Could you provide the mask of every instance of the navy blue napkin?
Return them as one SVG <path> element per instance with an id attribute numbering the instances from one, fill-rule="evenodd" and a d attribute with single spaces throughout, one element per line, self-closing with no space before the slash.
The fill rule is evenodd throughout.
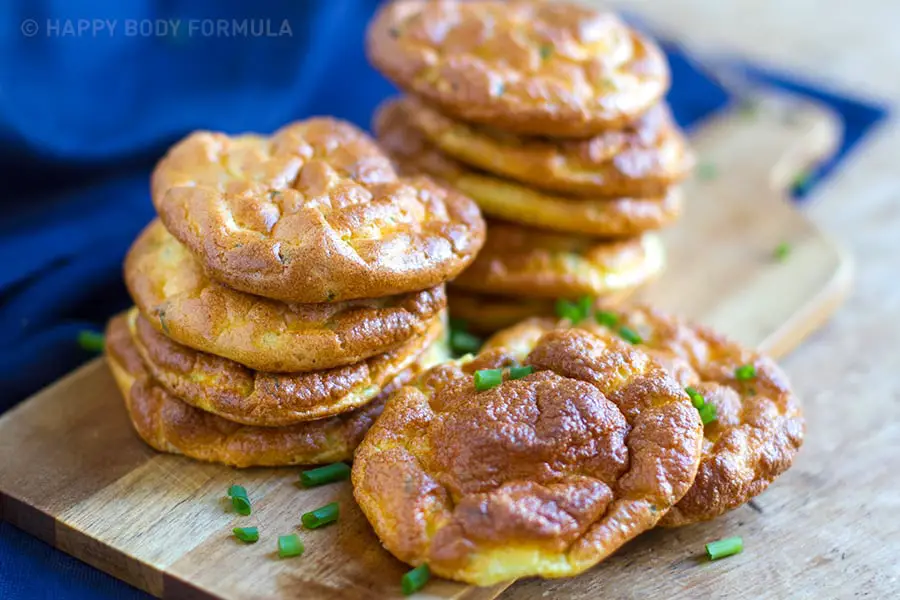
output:
<path id="1" fill-rule="evenodd" d="M 236 0 L 71 2 L 57 1 L 5 3 L 0 9 L 5 35 L 0 40 L 0 170 L 6 187 L 0 212 L 0 412 L 93 356 L 75 341 L 83 329 L 101 330 L 107 318 L 130 304 L 121 281 L 121 261 L 131 241 L 153 215 L 148 192 L 149 169 L 168 145 L 194 128 L 270 131 L 295 118 L 328 113 L 367 127 L 375 105 L 393 92 L 391 86 L 365 63 L 362 45 L 364 26 L 378 0 L 332 0 L 328 2 L 271 1 L 264 6 Z M 0 524 L 0 599 L 144 598 L 142 593 L 51 548 L 6 524 Z M 844 139 L 839 154 L 816 177 L 827 175 L 886 113 L 884 108 L 772 71 L 736 62 L 749 79 L 829 104 L 844 120 Z M 668 98 L 678 122 L 690 129 L 736 99 L 699 68 L 676 44 L 666 44 L 675 83 Z M 128 20 L 150 22 L 180 20 L 180 28 L 157 35 L 127 35 Z M 117 30 L 65 35 L 67 23 L 77 31 L 77 19 L 97 17 L 117 22 Z M 204 19 L 228 18 L 232 36 L 205 35 Z M 247 33 L 242 36 L 232 21 L 248 20 Z M 266 34 L 253 37 L 251 27 Z"/>

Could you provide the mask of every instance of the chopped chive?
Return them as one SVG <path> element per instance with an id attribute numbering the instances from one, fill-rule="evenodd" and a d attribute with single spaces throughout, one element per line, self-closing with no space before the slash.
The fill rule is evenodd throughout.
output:
<path id="1" fill-rule="evenodd" d="M 748 381 L 754 379 L 756 375 L 755 365 L 751 364 L 745 364 L 740 366 L 735 369 L 735 376 L 737 380 L 742 381 Z"/>
<path id="2" fill-rule="evenodd" d="M 307 488 L 314 487 L 334 482 L 349 479 L 351 472 L 351 468 L 345 463 L 340 462 L 300 472 L 300 480 L 303 486 Z"/>
<path id="3" fill-rule="evenodd" d="M 555 314 L 561 319 L 565 319 L 570 321 L 574 324 L 580 321 L 580 312 L 578 306 L 574 303 L 568 300 L 560 299 L 555 302 Z"/>
<path id="4" fill-rule="evenodd" d="M 257 527 L 246 527 L 242 528 L 234 528 L 233 531 L 234 536 L 239 540 L 245 543 L 254 543 L 259 540 L 259 533 Z"/>
<path id="5" fill-rule="evenodd" d="M 553 52 L 553 47 L 548 45 L 542 45 L 540 48 L 540 55 L 543 60 L 545 60 L 551 56 Z"/>
<path id="6" fill-rule="evenodd" d="M 634 345 L 641 344 L 643 340 L 639 334 L 632 329 L 626 326 L 619 327 L 618 333 L 623 339 Z"/>
<path id="7" fill-rule="evenodd" d="M 596 312 L 595 317 L 598 324 L 611 328 L 615 327 L 619 321 L 619 317 L 614 313 L 610 311 L 601 310 Z"/>
<path id="8" fill-rule="evenodd" d="M 428 581 L 430 577 L 430 570 L 427 564 L 422 564 L 404 574 L 401 579 L 401 586 L 403 594 L 408 596 L 422 589 Z"/>
<path id="9" fill-rule="evenodd" d="M 339 514 L 339 506 L 337 502 L 332 502 L 310 512 L 302 514 L 301 519 L 303 526 L 309 529 L 315 529 L 331 523 L 337 521 Z"/>
<path id="10" fill-rule="evenodd" d="M 695 388 L 691 387 L 686 387 L 685 390 L 691 399 L 693 406 L 698 410 L 705 405 L 705 399 Z"/>
<path id="11" fill-rule="evenodd" d="M 589 296 L 583 296 L 578 299 L 577 303 L 578 311 L 582 321 L 589 316 L 592 310 L 593 306 L 593 299 Z"/>
<path id="12" fill-rule="evenodd" d="M 515 380 L 520 379 L 534 372 L 533 366 L 521 366 L 511 367 L 509 370 L 509 380 Z"/>
<path id="13" fill-rule="evenodd" d="M 698 179 L 702 181 L 709 181 L 715 179 L 718 175 L 717 168 L 713 163 L 703 162 L 698 165 L 696 172 Z"/>
<path id="14" fill-rule="evenodd" d="M 474 377 L 474 383 L 477 391 L 484 391 L 500 385 L 502 381 L 503 372 L 502 369 L 483 369 L 475 372 Z"/>
<path id="15" fill-rule="evenodd" d="M 291 534 L 278 537 L 278 554 L 280 558 L 294 557 L 303 554 L 305 549 L 301 540 L 297 534 Z"/>
<path id="16" fill-rule="evenodd" d="M 704 546 L 709 560 L 716 560 L 740 553 L 743 549 L 743 542 L 741 537 L 731 537 L 708 543 Z"/>
<path id="17" fill-rule="evenodd" d="M 706 403 L 701 406 L 698 409 L 702 423 L 706 425 L 716 420 L 717 420 L 717 413 L 715 405 Z"/>
<path id="18" fill-rule="evenodd" d="M 231 499 L 232 505 L 237 513 L 245 516 L 251 514 L 251 505 L 245 487 L 238 485 L 231 485 L 228 491 L 228 495 Z"/>
<path id="19" fill-rule="evenodd" d="M 463 331 L 468 331 L 468 323 L 466 320 L 455 317 L 449 317 L 449 325 L 451 329 Z"/>
<path id="20" fill-rule="evenodd" d="M 483 343 L 481 339 L 474 335 L 462 330 L 451 330 L 450 337 L 450 346 L 452 351 L 456 354 L 461 354 L 476 353 L 480 348 Z"/>
<path id="21" fill-rule="evenodd" d="M 81 348 L 90 352 L 102 352 L 104 348 L 104 335 L 100 332 L 89 330 L 84 330 L 79 332 L 77 339 L 78 343 Z"/>
<path id="22" fill-rule="evenodd" d="M 787 259 L 791 251 L 791 246 L 786 242 L 782 242 L 776 246 L 773 252 L 773 256 L 777 261 L 782 262 Z"/>

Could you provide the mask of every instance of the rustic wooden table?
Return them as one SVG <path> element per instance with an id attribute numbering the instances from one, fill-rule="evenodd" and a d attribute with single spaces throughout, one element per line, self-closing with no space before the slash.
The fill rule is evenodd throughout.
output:
<path id="1" fill-rule="evenodd" d="M 630 595 L 622 595 L 622 581 L 617 581 L 612 595 L 602 565 L 578 578 L 556 582 L 520 581 L 502 596 L 524 600 L 551 598 L 809 598 L 900 597 L 900 300 L 900 123 L 895 118 L 880 129 L 803 207 L 805 213 L 852 252 L 856 262 L 854 286 L 846 304 L 828 324 L 782 362 L 806 404 L 808 439 L 792 471 L 759 499 L 762 514 L 745 507 L 719 522 L 704 525 L 711 539 L 736 533 L 744 536 L 745 554 L 709 565 L 695 559 L 703 548 L 685 547 L 681 562 L 653 565 L 672 574 L 668 586 L 647 588 L 645 573 L 635 571 Z M 702 49 L 723 48 L 900 107 L 900 35 L 900 3 L 895 0 L 728 0 L 631 0 L 617 3 L 657 27 Z M 672 544 L 671 538 L 642 541 L 639 552 L 652 552 L 653 542 Z"/>

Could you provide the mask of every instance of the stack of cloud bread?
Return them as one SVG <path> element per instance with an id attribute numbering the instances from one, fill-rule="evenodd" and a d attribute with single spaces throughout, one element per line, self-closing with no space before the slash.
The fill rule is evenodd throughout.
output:
<path id="1" fill-rule="evenodd" d="M 401 179 L 374 141 L 352 125 L 326 117 L 289 124 L 270 136 L 196 132 L 175 145 L 154 169 L 151 193 L 159 217 L 146 228 L 132 246 L 125 261 L 125 280 L 136 307 L 109 322 L 106 355 L 137 433 L 155 449 L 236 466 L 311 464 L 350 459 L 359 441 L 383 408 L 385 396 L 425 367 L 444 358 L 445 283 L 469 265 L 485 240 L 485 226 L 475 202 L 424 177 Z"/>
<path id="2" fill-rule="evenodd" d="M 613 15 L 571 3 L 530 0 L 396 0 L 384 6 L 368 29 L 367 50 L 371 63 L 409 95 L 386 103 L 376 115 L 374 127 L 383 146 L 405 172 L 430 174 L 473 198 L 489 218 L 487 244 L 472 266 L 450 285 L 450 314 L 465 319 L 472 328 L 489 332 L 536 314 L 553 312 L 554 299 L 603 298 L 607 303 L 623 298 L 660 272 L 664 265 L 664 250 L 654 231 L 675 222 L 683 204 L 676 184 L 692 170 L 693 158 L 663 99 L 669 84 L 669 68 L 659 48 Z"/>

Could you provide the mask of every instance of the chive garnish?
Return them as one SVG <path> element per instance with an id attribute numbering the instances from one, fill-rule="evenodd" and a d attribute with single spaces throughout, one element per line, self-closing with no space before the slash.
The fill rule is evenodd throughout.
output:
<path id="1" fill-rule="evenodd" d="M 619 335 L 625 340 L 634 345 L 641 344 L 643 340 L 639 334 L 632 329 L 626 326 L 622 326 L 618 331 Z"/>
<path id="2" fill-rule="evenodd" d="M 251 514 L 251 505 L 245 487 L 238 485 L 231 485 L 228 491 L 228 495 L 231 499 L 232 505 L 237 513 L 245 516 Z"/>
<path id="3" fill-rule="evenodd" d="M 695 388 L 691 387 L 686 387 L 685 390 L 691 399 L 693 406 L 699 410 L 699 409 L 705 405 L 705 399 Z"/>
<path id="4" fill-rule="evenodd" d="M 339 462 L 332 464 L 300 472 L 300 480 L 302 485 L 307 488 L 314 487 L 342 480 L 349 479 L 351 472 L 351 468 L 345 463 Z"/>
<path id="5" fill-rule="evenodd" d="M 239 540 L 245 543 L 254 543 L 259 540 L 258 527 L 244 527 L 242 528 L 234 528 L 233 531 L 234 536 Z"/>
<path id="6" fill-rule="evenodd" d="M 408 596 L 422 589 L 428 581 L 430 577 L 430 570 L 427 564 L 423 564 L 404 574 L 401 579 L 401 586 L 403 594 Z"/>
<path id="7" fill-rule="evenodd" d="M 90 352 L 102 352 L 104 348 L 104 335 L 99 332 L 88 330 L 84 330 L 79 332 L 77 340 L 79 345 L 81 348 Z"/>
<path id="8" fill-rule="evenodd" d="M 780 262 L 784 261 L 789 255 L 791 250 L 791 246 L 787 242 L 783 242 L 778 244 L 774 250 L 773 255 L 776 260 Z"/>
<path id="9" fill-rule="evenodd" d="M 450 337 L 450 346 L 452 351 L 456 354 L 461 355 L 478 352 L 482 344 L 482 340 L 476 336 L 462 330 L 451 330 Z"/>
<path id="10" fill-rule="evenodd" d="M 515 380 L 520 379 L 534 372 L 533 366 L 521 366 L 511 367 L 509 370 L 509 380 Z"/>
<path id="11" fill-rule="evenodd" d="M 305 549 L 301 540 L 297 534 L 291 534 L 278 537 L 278 554 L 280 558 L 294 557 L 303 554 Z"/>
<path id="12" fill-rule="evenodd" d="M 705 425 L 709 424 L 717 419 L 717 413 L 715 405 L 706 403 L 699 407 L 698 410 L 702 423 Z"/>
<path id="13" fill-rule="evenodd" d="M 543 60 L 545 60 L 551 56 L 553 52 L 553 47 L 548 45 L 542 45 L 540 48 L 540 55 Z"/>
<path id="14" fill-rule="evenodd" d="M 751 364 L 745 364 L 740 366 L 735 369 L 735 376 L 737 380 L 742 381 L 748 381 L 754 379 L 756 375 L 755 365 Z"/>
<path id="15" fill-rule="evenodd" d="M 337 502 L 332 502 L 310 512 L 305 513 L 301 515 L 301 520 L 304 526 L 309 529 L 315 529 L 337 521 L 339 514 L 339 506 Z"/>
<path id="16" fill-rule="evenodd" d="M 563 299 L 558 299 L 555 304 L 555 310 L 556 314 L 559 318 L 568 320 L 573 324 L 579 323 L 583 320 L 590 314 L 592 301 L 591 297 L 583 297 L 578 300 L 574 301 Z"/>
<path id="17" fill-rule="evenodd" d="M 619 317 L 615 313 L 608 311 L 602 310 L 595 313 L 595 318 L 598 324 L 611 328 L 615 327 L 619 321 Z"/>
<path id="18" fill-rule="evenodd" d="M 589 296 L 583 296 L 578 299 L 577 304 L 580 315 L 582 320 L 588 317 L 592 311 L 593 305 L 593 299 Z"/>
<path id="19" fill-rule="evenodd" d="M 704 546 L 709 560 L 716 560 L 740 553 L 743 549 L 743 542 L 741 537 L 731 537 L 708 543 Z"/>
<path id="20" fill-rule="evenodd" d="M 718 174 L 716 166 L 713 163 L 706 162 L 698 164 L 696 173 L 699 180 L 704 181 L 709 181 L 715 179 Z"/>
<path id="21" fill-rule="evenodd" d="M 503 372 L 502 369 L 483 369 L 475 372 L 474 377 L 474 383 L 477 391 L 484 391 L 500 385 L 502 381 Z"/>

